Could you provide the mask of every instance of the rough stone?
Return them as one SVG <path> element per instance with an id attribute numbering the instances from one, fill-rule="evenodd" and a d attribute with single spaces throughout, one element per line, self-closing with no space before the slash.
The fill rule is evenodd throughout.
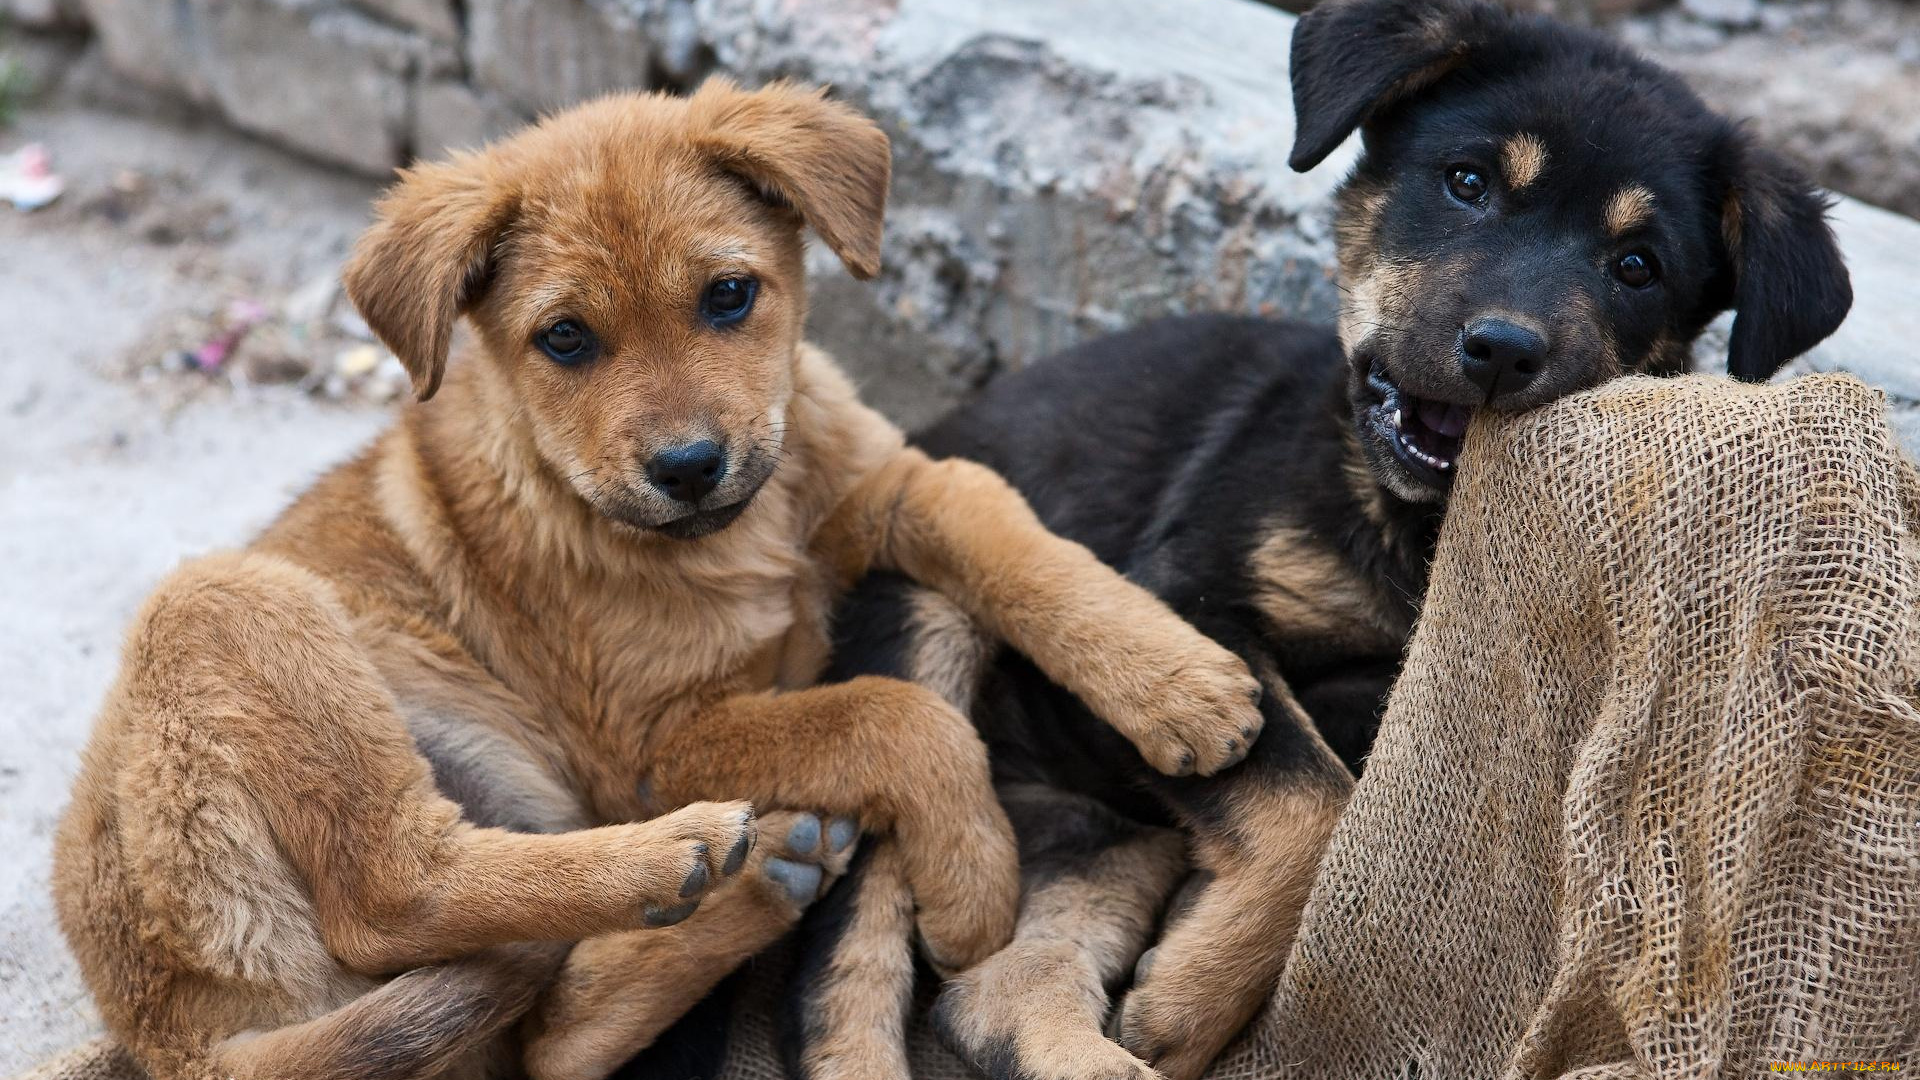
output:
<path id="1" fill-rule="evenodd" d="M 111 63 L 132 77 L 215 109 L 239 127 L 324 160 L 368 173 L 384 174 L 409 157 L 411 84 L 417 75 L 457 71 L 458 58 L 451 44 L 437 44 L 338 3 L 303 0 L 87 0 L 89 13 Z"/>
<path id="2" fill-rule="evenodd" d="M 754 84 L 785 75 L 828 84 L 879 120 L 894 139 L 896 180 L 882 277 L 856 286 L 819 254 L 811 332 L 859 373 L 873 398 L 911 424 L 961 400 L 986 377 L 1096 333 L 1169 312 L 1223 309 L 1327 317 L 1335 305 L 1326 196 L 1351 158 L 1345 154 L 1305 177 L 1284 165 L 1293 131 L 1285 91 L 1290 16 L 1252 4 L 1212 3 L 1200 20 L 1188 8 L 1145 0 L 997 5 L 829 0 L 808 5 L 804 15 L 751 0 L 721 0 L 699 6 L 695 25 L 672 0 L 623 0 L 623 7 L 659 49 L 663 77 L 685 84 L 716 68 Z"/>
<path id="3" fill-rule="evenodd" d="M 44 30 L 58 30 L 78 28 L 85 25 L 85 14 L 78 0 L 0 0 L 0 23 L 11 22 L 30 28 Z"/>
<path id="4" fill-rule="evenodd" d="M 1730 27 L 1750 28 L 1761 24 L 1760 0 L 1682 0 L 1682 7 L 1687 14 L 1704 21 Z"/>
<path id="5" fill-rule="evenodd" d="M 428 159 L 444 156 L 449 151 L 476 148 L 517 128 L 529 119 L 528 114 L 513 108 L 493 95 L 456 80 L 439 79 L 422 82 L 415 90 L 412 148 L 417 157 Z"/>
<path id="6" fill-rule="evenodd" d="M 441 40 L 452 41 L 460 37 L 460 25 L 453 0 L 353 0 L 357 5 L 389 20 L 420 31 Z"/>
<path id="7" fill-rule="evenodd" d="M 1891 416 L 1895 432 L 1910 455 L 1920 459 L 1920 405 L 1895 402 L 1891 410 Z"/>
<path id="8" fill-rule="evenodd" d="M 652 79 L 649 44 L 633 19 L 621 11 L 599 8 L 584 0 L 469 0 L 467 48 L 476 81 L 529 112 L 545 111 L 613 90 L 650 87 Z"/>
<path id="9" fill-rule="evenodd" d="M 1888 0 L 1840 0 L 1834 3 L 1772 2 L 1761 4 L 1748 0 L 1690 0 L 1688 6 L 1621 27 L 1625 39 L 1684 74 L 1710 105 L 1747 120 L 1758 137 L 1803 163 L 1817 180 L 1838 191 L 1910 216 L 1920 211 L 1920 55 L 1920 6 Z M 1718 8 L 1751 8 L 1756 18 L 1745 22 L 1692 14 L 1704 2 Z M 1762 29 L 1727 33 L 1727 25 Z"/>
<path id="10" fill-rule="evenodd" d="M 1236 310 L 1326 318 L 1335 307 L 1327 194 L 1352 159 L 1348 149 L 1306 177 L 1284 165 L 1292 131 L 1285 58 L 1293 18 L 1274 8 L 1231 0 L 1088 0 L 995 4 L 941 0 L 465 0 L 465 70 L 419 36 L 399 31 L 445 0 L 352 0 L 386 19 L 374 21 L 340 0 L 87 0 L 112 59 L 135 73 L 181 88 L 253 131 L 369 172 L 383 174 L 406 155 L 481 143 L 534 113 L 620 86 L 690 87 L 717 70 L 754 85 L 784 76 L 825 83 L 878 119 L 894 139 L 896 181 L 881 279 L 855 284 L 818 250 L 811 332 L 857 371 L 875 400 L 911 424 L 966 398 L 987 376 L 1099 332 L 1178 310 Z M 1759 133 L 1811 161 L 1826 183 L 1894 202 L 1920 168 L 1920 115 L 1913 57 L 1890 45 L 1878 59 L 1815 51 L 1802 56 L 1748 55 L 1768 33 L 1728 28 L 1751 20 L 1729 7 L 1699 17 L 1673 6 L 1620 24 L 1623 35 L 1694 77 L 1710 99 L 1738 114 L 1759 113 Z M 1903 347 L 1916 339 L 1903 253 L 1920 249 L 1920 226 L 1848 202 L 1839 209 L 1861 299 L 1846 328 L 1807 363 L 1856 369 L 1905 400 L 1920 400 Z M 1836 6 L 1765 0 L 1761 19 L 1817 44 L 1847 26 L 1867 35 L 1887 0 L 1838 0 Z M 1588 19 L 1613 19 L 1644 0 L 1527 0 Z"/>
<path id="11" fill-rule="evenodd" d="M 388 169 L 406 160 L 408 85 L 420 44 L 356 12 L 341 10 L 312 14 L 270 2 L 199 2 L 199 8 L 210 47 L 203 55 L 204 75 L 221 110 L 239 127 L 274 138 L 323 159 L 372 172 Z"/>
<path id="12" fill-rule="evenodd" d="M 196 51 L 202 40 L 199 22 L 189 4 L 148 0 L 82 0 L 87 19 L 99 40 L 109 63 L 119 72 L 149 87 L 175 94 L 206 107 L 213 104 L 211 93 L 199 73 Z"/>

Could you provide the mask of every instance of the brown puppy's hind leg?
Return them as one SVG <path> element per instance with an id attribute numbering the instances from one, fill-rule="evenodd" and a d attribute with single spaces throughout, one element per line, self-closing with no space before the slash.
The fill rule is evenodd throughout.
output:
<path id="1" fill-rule="evenodd" d="M 385 685 L 349 632 L 350 620 L 324 581 L 279 558 L 245 555 L 206 560 L 182 570 L 150 600 L 129 641 L 125 676 L 112 704 L 126 749 L 112 788 L 139 810 L 122 818 L 146 827 L 121 833 L 149 905 L 163 909 L 205 948 L 217 948 L 233 918 L 230 897 L 247 895 L 262 858 L 289 870 L 310 894 L 311 915 L 331 956 L 359 974 L 383 975 L 459 958 L 499 944 L 576 938 L 647 925 L 701 897 L 724 877 L 729 857 L 752 841 L 751 809 L 744 803 L 694 805 L 647 822 L 540 836 L 472 826 L 437 788 Z M 269 849 L 234 852 L 234 839 L 258 822 Z"/>
<path id="2" fill-rule="evenodd" d="M 1091 800 L 1025 784 L 1002 791 L 1021 837 L 1025 893 L 1015 941 L 984 963 L 948 982 L 935 1007 L 935 1022 L 949 1043 L 978 1070 L 997 1080 L 1150 1080 L 1154 1075 L 1149 1066 L 1106 1038 L 1102 1031 L 1112 989 L 1124 980 L 1154 929 L 1159 912 L 1186 868 L 1179 834 L 1126 821 Z"/>
<path id="3" fill-rule="evenodd" d="M 212 1056 L 217 1075 L 228 1080 L 424 1080 L 448 1075 L 456 1064 L 484 1070 L 477 1054 L 494 1046 L 501 1035 L 528 1010 L 568 953 L 567 942 L 544 942 L 500 946 L 451 963 L 408 972 L 316 1019 L 263 1033 L 244 1033 L 215 1047 Z"/>
<path id="4" fill-rule="evenodd" d="M 670 928 L 603 935 L 579 943 L 528 1023 L 525 1067 L 534 1080 L 600 1080 L 650 1044 L 739 965 L 777 940 L 846 868 L 856 849 L 857 833 L 850 819 L 822 820 L 810 813 L 772 812 L 759 819 L 761 840 L 730 884 L 718 891 L 686 922 Z"/>
<path id="5" fill-rule="evenodd" d="M 1144 962 L 1114 1021 L 1116 1039 L 1170 1080 L 1195 1080 L 1250 1020 L 1272 991 L 1289 952 L 1323 850 L 1345 800 L 1346 785 L 1300 777 L 1292 785 L 1270 788 L 1248 783 L 1232 793 L 1229 825 L 1199 831 L 1193 845 L 1198 884 L 1191 904 L 1174 913 L 1159 942 Z"/>

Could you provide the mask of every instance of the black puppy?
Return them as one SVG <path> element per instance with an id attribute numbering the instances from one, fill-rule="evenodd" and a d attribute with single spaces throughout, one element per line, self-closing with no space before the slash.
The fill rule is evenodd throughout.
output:
<path id="1" fill-rule="evenodd" d="M 1019 657 L 981 642 L 951 606 L 898 579 L 869 580 L 841 615 L 837 675 L 877 673 L 927 680 L 968 709 L 987 738 L 1022 844 L 1027 888 L 1019 937 L 1004 953 L 945 987 L 935 1017 L 955 1049 L 992 1077 L 1197 1076 L 1260 1006 L 1284 961 L 1319 853 L 1366 753 L 1413 622 L 1465 425 L 1474 409 L 1523 410 L 1627 372 L 1682 372 L 1695 336 L 1721 310 L 1737 308 L 1728 367 L 1738 378 L 1763 379 L 1838 326 L 1852 299 L 1821 196 L 1790 168 L 1705 107 L 1677 78 L 1597 35 L 1472 0 L 1345 0 L 1320 4 L 1299 22 L 1292 45 L 1296 170 L 1311 169 L 1357 128 L 1364 154 L 1340 192 L 1337 240 L 1343 295 L 1338 329 L 1238 318 L 1188 317 L 1087 344 L 1006 378 L 918 440 L 930 453 L 974 458 L 1006 474 L 1052 528 L 1085 544 L 1249 661 L 1268 686 L 1265 729 L 1248 761 L 1212 779 L 1168 778 L 1147 769 L 1127 743 Z M 871 1018 L 897 1018 L 911 988 L 899 891 L 881 863 L 847 878 L 816 917 L 795 1002 L 794 1069 L 811 1080 L 887 1074 L 891 1064 Z M 1195 872 L 1166 918 L 1159 945 L 1135 964 L 1189 858 Z M 1101 1038 L 1110 996 L 1132 976 L 1131 990 Z"/>

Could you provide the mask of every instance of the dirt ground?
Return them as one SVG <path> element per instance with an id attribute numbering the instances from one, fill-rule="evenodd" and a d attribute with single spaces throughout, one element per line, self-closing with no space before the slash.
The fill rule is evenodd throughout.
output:
<path id="1" fill-rule="evenodd" d="M 57 205 L 28 215 L 0 204 L 0 688 L 0 951 L 0 1075 L 7 1075 L 91 1033 L 95 1021 L 46 904 L 48 843 L 91 718 L 113 674 L 125 624 L 159 577 L 183 557 L 244 541 L 325 466 L 344 457 L 381 425 L 385 411 L 363 404 L 340 404 L 286 385 L 233 390 L 190 372 L 142 382 L 127 372 L 126 354 L 154 327 L 191 305 L 246 288 L 278 293 L 333 267 L 363 223 L 374 185 L 324 171 L 221 129 L 181 127 L 73 106 L 28 111 L 0 139 L 0 153 L 33 139 L 52 147 L 71 188 Z M 145 176 L 161 197 L 129 201 L 127 176 Z"/>

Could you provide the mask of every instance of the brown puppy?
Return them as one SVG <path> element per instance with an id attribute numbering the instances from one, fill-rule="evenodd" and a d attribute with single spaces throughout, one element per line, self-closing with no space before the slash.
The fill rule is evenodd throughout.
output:
<path id="1" fill-rule="evenodd" d="M 750 93 L 716 81 L 689 99 L 625 95 L 579 107 L 490 149 L 406 174 L 346 270 L 350 296 L 409 369 L 422 400 L 364 455 L 324 477 L 247 550 L 183 567 L 141 611 L 57 841 L 56 894 L 63 925 L 110 1027 L 158 1077 L 418 1077 L 516 1072 L 518 1040 L 538 1077 L 602 1076 L 794 919 L 850 848 L 852 825 L 782 815 L 779 859 L 750 853 L 755 829 L 747 803 L 840 815 L 889 834 L 930 960 L 965 969 L 1010 939 L 1017 887 L 1012 836 L 989 783 L 985 749 L 964 718 L 932 691 L 884 677 L 809 688 L 827 651 L 826 616 L 837 592 L 872 568 L 893 567 L 943 592 L 1101 710 L 1160 769 L 1210 774 L 1243 756 L 1259 727 L 1258 690 L 1243 665 L 1076 545 L 1047 534 L 1013 489 L 980 465 L 929 460 L 858 399 L 831 359 L 803 344 L 802 225 L 810 225 L 858 276 L 875 272 L 890 159 L 885 135 L 850 110 L 788 85 Z M 479 339 L 463 363 L 446 366 L 455 320 L 464 313 Z"/>

